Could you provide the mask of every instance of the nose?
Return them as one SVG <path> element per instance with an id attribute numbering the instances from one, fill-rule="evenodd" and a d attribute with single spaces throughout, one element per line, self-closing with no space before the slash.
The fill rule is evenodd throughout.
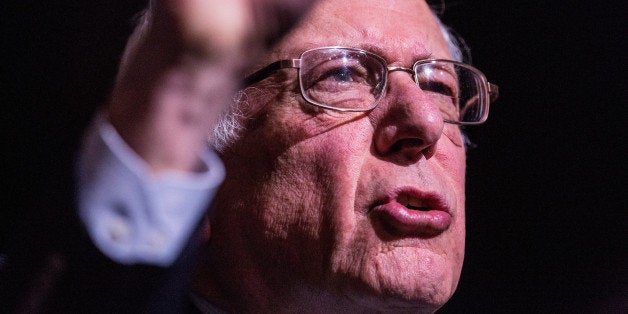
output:
<path id="1" fill-rule="evenodd" d="M 421 90 L 410 76 L 402 71 L 389 72 L 389 80 L 385 98 L 372 113 L 373 119 L 377 118 L 374 137 L 375 150 L 380 156 L 394 159 L 402 163 L 414 162 L 425 156 L 426 160 L 433 156 L 436 144 L 443 132 L 444 124 L 441 112 L 437 105 L 430 100 L 426 93 Z"/>

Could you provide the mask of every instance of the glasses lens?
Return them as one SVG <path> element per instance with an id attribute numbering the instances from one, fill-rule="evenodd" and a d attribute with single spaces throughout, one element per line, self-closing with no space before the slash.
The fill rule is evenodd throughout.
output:
<path id="1" fill-rule="evenodd" d="M 382 96 L 386 74 L 386 65 L 384 61 L 375 56 L 364 51 L 344 48 L 327 48 L 308 51 L 301 56 L 300 76 L 302 93 L 306 100 L 322 107 L 352 111 L 363 111 L 373 109 Z"/>
<path id="2" fill-rule="evenodd" d="M 485 121 L 488 111 L 486 84 L 483 75 L 476 70 L 465 65 L 446 61 L 426 61 L 428 62 L 415 64 L 416 81 L 419 86 L 431 99 L 436 104 L 440 107 L 444 119 L 449 122 L 454 122 L 470 124 L 477 124 Z"/>

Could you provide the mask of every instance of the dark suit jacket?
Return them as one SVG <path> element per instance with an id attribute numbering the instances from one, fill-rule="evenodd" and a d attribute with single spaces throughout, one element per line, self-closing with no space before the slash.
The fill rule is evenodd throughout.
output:
<path id="1" fill-rule="evenodd" d="M 188 277 L 195 259 L 199 241 L 195 238 L 191 239 L 183 253 L 170 268 L 142 265 L 123 265 L 115 263 L 102 254 L 91 242 L 76 213 L 73 199 L 73 184 L 71 175 L 59 181 L 64 183 L 38 199 L 30 209 L 19 213 L 9 229 L 3 231 L 6 235 L 2 251 L 2 261 L 0 265 L 0 312 L 17 313 L 140 313 L 179 313 L 194 310 L 189 300 Z"/>

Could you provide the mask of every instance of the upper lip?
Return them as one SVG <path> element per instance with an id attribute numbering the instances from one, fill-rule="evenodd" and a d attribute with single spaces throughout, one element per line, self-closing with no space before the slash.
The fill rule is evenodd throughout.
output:
<path id="1" fill-rule="evenodd" d="M 394 199 L 390 199 L 390 201 L 395 201 L 408 208 L 412 210 L 419 210 L 423 211 L 436 210 L 447 212 L 449 213 L 450 209 L 444 197 L 442 197 L 435 193 L 426 192 L 422 192 L 412 189 L 408 190 L 402 191 L 394 195 Z"/>
<path id="2" fill-rule="evenodd" d="M 445 194 L 436 192 L 420 190 L 413 187 L 404 187 L 395 190 L 387 195 L 379 199 L 379 201 L 375 202 L 374 206 L 395 202 L 398 203 L 411 210 L 416 210 L 425 211 L 436 210 L 451 213 L 451 202 Z"/>

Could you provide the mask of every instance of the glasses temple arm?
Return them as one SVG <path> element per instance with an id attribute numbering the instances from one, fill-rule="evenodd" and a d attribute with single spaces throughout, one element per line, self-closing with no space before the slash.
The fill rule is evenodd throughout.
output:
<path id="1" fill-rule="evenodd" d="M 269 76 L 276 71 L 280 69 L 287 68 L 299 68 L 301 59 L 292 59 L 288 60 L 279 60 L 272 63 L 244 78 L 243 82 L 243 86 L 246 87 L 261 81 Z"/>
<path id="2" fill-rule="evenodd" d="M 490 97 L 490 101 L 492 102 L 496 100 L 498 98 L 499 94 L 499 89 L 497 85 L 490 83 L 488 83 L 488 92 Z"/>

